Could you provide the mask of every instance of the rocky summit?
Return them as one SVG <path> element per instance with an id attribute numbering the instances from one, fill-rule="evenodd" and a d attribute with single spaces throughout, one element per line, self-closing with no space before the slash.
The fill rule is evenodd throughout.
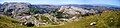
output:
<path id="1" fill-rule="evenodd" d="M 8 3 L 6 2 L 2 4 L 1 9 L 2 11 L 3 9 L 3 13 L 7 15 L 14 15 L 27 12 L 29 9 L 29 7 L 27 7 L 31 4 L 27 3 L 16 3 L 18 2 Z"/>
<path id="2" fill-rule="evenodd" d="M 87 16 L 100 14 L 104 12 L 111 11 L 116 11 L 120 10 L 118 6 L 118 8 L 112 8 L 104 6 L 100 6 L 86 5 L 36 5 L 28 3 L 26 3 L 18 2 L 20 3 L 16 2 L 9 2 L 11 3 L 6 2 L 2 4 L 0 4 L 0 16 L 8 16 L 13 20 L 20 22 L 18 23 L 17 24 L 29 27 L 35 26 L 39 27 L 40 26 L 55 25 L 61 25 L 72 22 L 77 21 L 80 19 L 82 19 Z M 97 24 L 93 22 L 94 23 L 89 24 L 92 25 Z"/>

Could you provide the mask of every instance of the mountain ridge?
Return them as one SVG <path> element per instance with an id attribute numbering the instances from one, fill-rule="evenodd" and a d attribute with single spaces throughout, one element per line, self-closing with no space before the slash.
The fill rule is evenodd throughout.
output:
<path id="1" fill-rule="evenodd" d="M 0 16 L 5 16 L 3 15 L 7 16 L 11 16 L 9 17 L 17 21 L 14 22 L 18 21 L 16 22 L 20 22 L 16 24 L 18 24 L 24 26 L 31 27 L 35 26 L 39 27 L 40 26 L 55 25 L 59 25 L 71 22 L 75 21 L 79 21 L 77 20 L 82 19 L 87 16 L 95 15 L 99 14 L 100 15 L 102 13 L 112 11 L 120 11 L 120 8 L 114 7 L 102 6 L 88 5 L 78 5 L 74 4 L 66 5 L 33 5 L 29 3 L 18 3 L 12 2 L 14 3 L 10 2 L 12 3 L 7 3 L 1 4 L 0 8 L 1 6 L 0 11 Z M 92 25 L 96 24 L 95 22 L 94 24 L 90 24 Z"/>

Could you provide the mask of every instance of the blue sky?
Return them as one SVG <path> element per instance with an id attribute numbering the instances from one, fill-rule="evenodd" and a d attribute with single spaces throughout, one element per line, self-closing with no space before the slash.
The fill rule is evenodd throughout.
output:
<path id="1" fill-rule="evenodd" d="M 120 0 L 0 0 L 0 3 L 9 2 L 28 2 L 32 4 L 59 4 L 57 5 L 64 4 L 102 4 L 115 5 L 120 6 Z"/>

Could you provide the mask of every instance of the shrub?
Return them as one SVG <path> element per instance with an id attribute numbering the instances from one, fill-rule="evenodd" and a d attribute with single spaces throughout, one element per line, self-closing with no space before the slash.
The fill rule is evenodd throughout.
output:
<path id="1" fill-rule="evenodd" d="M 31 9 L 27 12 L 33 13 L 34 14 L 39 13 L 39 9 L 33 8 L 29 8 Z"/>

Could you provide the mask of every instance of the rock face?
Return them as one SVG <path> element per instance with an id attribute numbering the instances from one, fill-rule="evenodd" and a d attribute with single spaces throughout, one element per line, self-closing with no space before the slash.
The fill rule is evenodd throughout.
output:
<path id="1" fill-rule="evenodd" d="M 80 14 L 80 15 L 93 14 L 98 13 L 98 11 L 96 10 L 91 9 L 89 10 L 85 9 L 72 6 L 62 6 L 59 11 L 60 12 L 61 12 L 71 15 L 76 15 Z"/>
<path id="2" fill-rule="evenodd" d="M 20 13 L 24 13 L 28 11 L 29 9 L 28 5 L 31 5 L 28 3 L 20 3 L 14 2 L 10 3 L 4 2 L 6 3 L 3 3 L 2 9 L 3 9 L 5 14 L 11 15 L 15 15 Z"/>
<path id="3" fill-rule="evenodd" d="M 1 15 L 3 11 L 1 8 L 2 8 L 2 4 L 0 4 L 0 13 Z"/>

